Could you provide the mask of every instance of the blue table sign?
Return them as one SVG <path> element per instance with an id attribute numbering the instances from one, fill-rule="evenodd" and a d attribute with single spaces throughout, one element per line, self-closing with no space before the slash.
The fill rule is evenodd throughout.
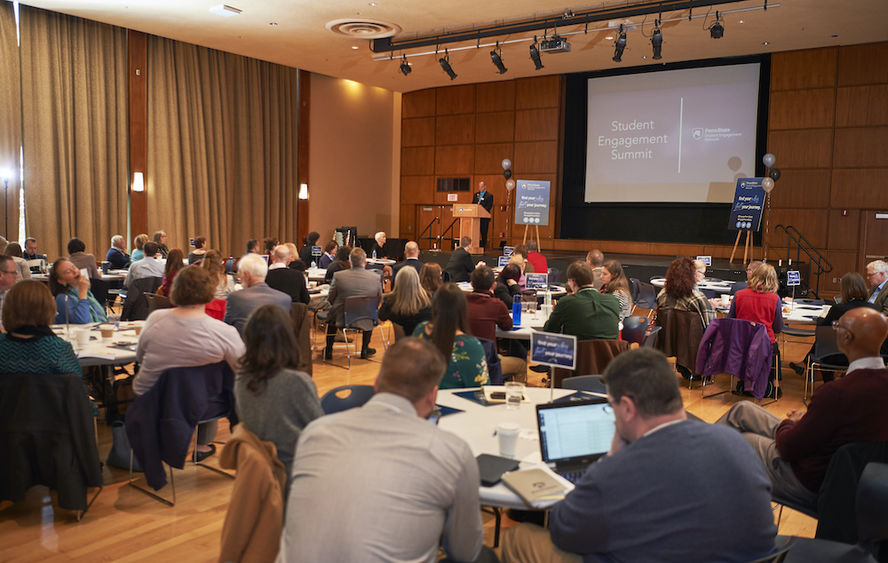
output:
<path id="1" fill-rule="evenodd" d="M 801 286 L 800 275 L 800 271 L 787 271 L 787 286 Z"/>
<path id="2" fill-rule="evenodd" d="M 525 285 L 526 289 L 533 289 L 544 290 L 548 289 L 548 274 L 544 273 L 528 273 L 525 277 Z"/>
<path id="3" fill-rule="evenodd" d="M 531 361 L 540 364 L 571 369 L 576 369 L 577 336 L 535 331 L 531 333 Z"/>
<path id="4" fill-rule="evenodd" d="M 503 255 L 509 257 L 511 257 L 514 252 L 514 247 L 512 246 L 504 246 L 503 249 Z"/>
<path id="5" fill-rule="evenodd" d="M 501 268 L 506 266 L 509 262 L 510 258 L 507 254 L 503 256 L 499 256 L 497 265 Z"/>
<path id="6" fill-rule="evenodd" d="M 316 245 L 311 247 L 311 255 L 315 257 L 321 256 L 323 252 L 322 246 L 318 246 Z"/>

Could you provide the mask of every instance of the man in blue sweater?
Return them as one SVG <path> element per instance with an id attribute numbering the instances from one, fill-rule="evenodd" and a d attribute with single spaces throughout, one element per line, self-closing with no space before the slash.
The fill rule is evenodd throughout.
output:
<path id="1" fill-rule="evenodd" d="M 736 433 L 726 432 L 722 426 L 687 420 L 675 375 L 662 354 L 648 347 L 620 354 L 607 368 L 604 375 L 610 401 L 615 413 L 616 430 L 610 452 L 588 468 L 574 490 L 551 510 L 548 530 L 527 523 L 508 529 L 504 537 L 503 560 L 527 562 L 558 561 L 751 561 L 774 551 L 776 531 L 770 506 L 770 482 L 754 450 Z"/>

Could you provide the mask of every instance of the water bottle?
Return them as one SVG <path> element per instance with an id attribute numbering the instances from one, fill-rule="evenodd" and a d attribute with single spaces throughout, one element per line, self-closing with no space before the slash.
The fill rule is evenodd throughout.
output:
<path id="1" fill-rule="evenodd" d="M 312 260 L 311 263 L 310 267 L 311 269 L 315 269 L 317 266 L 317 264 L 315 260 Z"/>
<path id="2" fill-rule="evenodd" d="M 516 294 L 513 298 L 512 310 L 513 330 L 517 329 L 520 325 L 521 321 L 522 303 L 522 298 L 520 294 Z"/>
<path id="3" fill-rule="evenodd" d="M 375 259 L 377 258 L 377 251 L 374 249 L 372 252 L 372 258 Z"/>

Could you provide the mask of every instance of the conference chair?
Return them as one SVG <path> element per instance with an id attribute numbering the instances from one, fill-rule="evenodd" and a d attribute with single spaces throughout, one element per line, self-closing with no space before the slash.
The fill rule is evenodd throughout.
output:
<path id="1" fill-rule="evenodd" d="M 324 394 L 321 400 L 321 406 L 324 413 L 329 414 L 339 412 L 364 405 L 375 393 L 373 386 L 369 385 L 344 385 L 333 389 Z"/>
<path id="2" fill-rule="evenodd" d="M 308 315 L 309 311 L 307 304 L 296 302 L 292 302 L 290 309 L 290 317 L 293 323 L 294 332 L 296 336 L 298 352 L 298 361 L 296 369 L 304 372 L 311 376 L 313 372 L 312 361 L 311 322 Z"/>
<path id="3" fill-rule="evenodd" d="M 815 331 L 815 339 L 813 352 L 809 355 L 803 397 L 803 402 L 807 403 L 809 383 L 813 396 L 814 388 L 814 374 L 815 370 L 822 372 L 829 371 L 836 375 L 843 373 L 847 370 L 848 362 L 843 353 L 838 349 L 836 333 L 832 326 L 816 326 Z"/>
<path id="4" fill-rule="evenodd" d="M 162 277 L 156 276 L 137 279 L 133 281 L 127 291 L 121 315 L 121 320 L 125 321 L 140 320 L 146 320 L 150 311 L 146 293 L 156 293 L 162 282 Z"/>
<path id="5" fill-rule="evenodd" d="M 378 314 L 379 298 L 375 297 L 350 297 L 346 299 L 344 306 L 344 327 L 338 327 L 344 337 L 348 363 L 347 369 L 351 369 L 351 347 L 348 343 L 348 332 L 352 330 L 355 334 L 354 339 L 355 355 L 357 355 L 358 333 L 368 330 L 373 330 L 380 325 Z M 387 349 L 387 338 L 385 331 L 381 331 L 383 346 Z M 341 367 L 347 367 L 336 364 L 332 364 Z M 332 322 L 329 318 L 326 322 Z"/>
<path id="6" fill-rule="evenodd" d="M 684 370 L 689 376 L 689 389 L 693 381 L 693 373 L 696 368 L 696 362 L 699 345 L 704 333 L 704 325 L 702 317 L 698 312 L 684 311 L 662 308 L 657 311 L 656 324 L 662 328 L 655 346 L 668 357 L 674 356 L 676 360 L 676 365 Z"/>
<path id="7" fill-rule="evenodd" d="M 642 316 L 631 316 L 623 319 L 623 328 L 620 335 L 621 339 L 631 343 L 636 343 L 641 345 L 644 341 L 649 324 L 649 318 Z"/>
<path id="8" fill-rule="evenodd" d="M 630 346 L 628 342 L 621 340 L 595 339 L 578 341 L 578 345 L 575 371 L 563 368 L 554 368 L 553 377 L 555 387 L 561 387 L 564 379 L 580 375 L 599 374 L 603 373 L 608 364 L 619 354 L 628 350 Z"/>
<path id="9" fill-rule="evenodd" d="M 43 485 L 57 492 L 57 505 L 63 509 L 76 511 L 78 522 L 102 491 L 103 483 L 101 464 L 97 451 L 95 419 L 80 377 L 73 374 L 5 374 L 0 379 L 0 460 L 0 500 L 22 501 L 28 489 L 36 485 Z M 94 495 L 87 499 L 88 488 L 98 487 Z"/>
<path id="10" fill-rule="evenodd" d="M 598 393 L 606 393 L 606 387 L 600 375 L 582 375 L 578 376 L 564 378 L 561 383 L 561 388 L 583 391 L 588 391 Z"/>
<path id="11" fill-rule="evenodd" d="M 650 319 L 657 307 L 656 292 L 654 286 L 636 279 L 632 278 L 634 280 L 633 287 L 633 313 L 635 307 L 640 307 L 649 310 L 647 316 Z"/>
<path id="12" fill-rule="evenodd" d="M 485 357 L 488 368 L 489 385 L 502 385 L 504 381 L 504 375 L 497 348 L 496 342 L 485 338 L 477 337 L 485 351 Z"/>
<path id="13" fill-rule="evenodd" d="M 656 344 L 658 335 L 662 328 L 661 326 L 649 326 L 641 345 L 643 347 L 656 348 Z"/>
<path id="14" fill-rule="evenodd" d="M 143 293 L 148 301 L 149 309 L 149 314 L 157 309 L 174 308 L 169 298 L 165 296 L 150 292 Z"/>
<path id="15" fill-rule="evenodd" d="M 745 382 L 744 389 L 752 392 L 756 398 L 761 399 L 767 394 L 771 368 L 774 359 L 779 367 L 779 358 L 772 354 L 773 347 L 768 336 L 767 329 L 763 324 L 734 318 L 714 319 L 708 326 L 699 344 L 695 372 L 702 375 L 701 398 L 712 397 L 729 391 L 733 385 L 733 377 Z M 731 384 L 728 389 L 711 395 L 705 395 L 706 383 L 712 384 L 714 375 L 725 373 L 731 375 Z M 775 401 L 779 394 L 775 387 L 773 393 Z M 780 382 L 775 378 L 775 384 Z"/>

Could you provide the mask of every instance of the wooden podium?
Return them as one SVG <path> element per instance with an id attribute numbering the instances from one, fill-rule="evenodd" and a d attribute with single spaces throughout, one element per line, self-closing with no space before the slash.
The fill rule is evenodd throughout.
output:
<path id="1" fill-rule="evenodd" d="M 481 219 L 490 219 L 490 214 L 480 204 L 455 204 L 452 208 L 453 216 L 460 219 L 459 237 L 469 236 L 472 240 L 472 245 L 467 249 L 470 254 L 479 254 L 483 250 L 477 245 L 480 241 L 480 223 Z"/>

